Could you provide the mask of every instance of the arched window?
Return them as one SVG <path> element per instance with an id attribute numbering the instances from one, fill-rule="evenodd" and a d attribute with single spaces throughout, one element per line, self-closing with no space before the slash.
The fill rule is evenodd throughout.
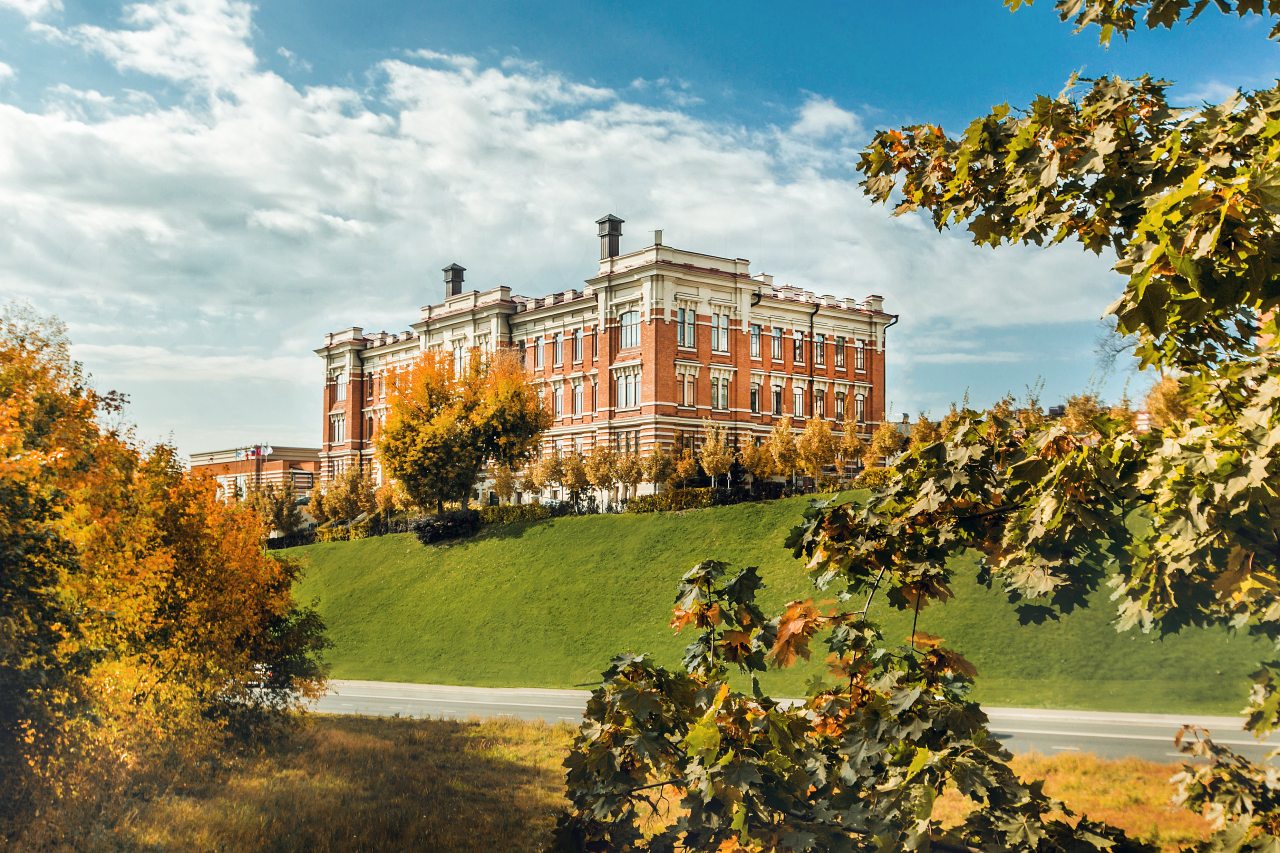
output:
<path id="1" fill-rule="evenodd" d="M 623 312 L 619 317 L 621 333 L 620 347 L 624 349 L 640 346 L 640 331 L 639 312 L 635 310 Z"/>
<path id="2" fill-rule="evenodd" d="M 855 344 L 855 369 L 858 371 L 865 371 L 865 342 L 859 339 Z"/>
<path id="3" fill-rule="evenodd" d="M 583 332 L 580 328 L 573 332 L 573 362 L 580 363 L 583 359 Z"/>
<path id="4" fill-rule="evenodd" d="M 864 423 L 866 419 L 865 406 L 865 397 L 862 393 L 855 396 L 855 418 L 857 423 Z"/>

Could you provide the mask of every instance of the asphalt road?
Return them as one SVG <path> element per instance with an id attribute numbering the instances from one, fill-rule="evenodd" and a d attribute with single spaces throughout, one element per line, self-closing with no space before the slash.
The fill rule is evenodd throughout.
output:
<path id="1" fill-rule="evenodd" d="M 1109 758 L 1132 757 L 1171 763 L 1182 757 L 1173 746 L 1173 738 L 1181 724 L 1190 723 L 1209 729 L 1217 742 L 1254 759 L 1263 758 L 1280 740 L 1258 741 L 1242 729 L 1242 718 L 1005 708 L 986 708 L 992 730 L 1013 753 L 1035 752 L 1049 755 L 1065 752 L 1083 752 Z M 588 691 L 523 688 L 484 688 L 380 682 L 332 680 L 327 695 L 318 700 L 313 709 L 321 713 L 440 718 L 503 717 L 571 723 L 578 723 L 588 696 Z"/>

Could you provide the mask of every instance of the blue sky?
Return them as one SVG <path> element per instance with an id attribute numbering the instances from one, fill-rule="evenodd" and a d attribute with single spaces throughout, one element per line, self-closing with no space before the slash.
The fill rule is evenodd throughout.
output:
<path id="1" fill-rule="evenodd" d="M 127 5 L 60 0 L 0 0 L 0 293 L 62 316 L 97 384 L 129 393 L 142 439 L 173 438 L 184 452 L 256 442 L 317 443 L 319 360 L 311 353 L 325 331 L 351 325 L 402 330 L 439 291 L 439 268 L 456 259 L 479 288 L 505 283 L 532 295 L 579 285 L 593 271 L 594 218 L 611 211 L 627 220 L 624 249 L 659 227 L 674 246 L 752 259 L 754 269 L 821 292 L 860 297 L 878 291 L 903 321 L 891 332 L 890 399 L 896 411 L 940 413 L 966 391 L 979 405 L 1042 380 L 1048 403 L 1094 384 L 1109 396 L 1144 390 L 1147 379 L 1097 369 L 1098 316 L 1121 287 L 1108 263 L 1073 248 L 978 250 L 960 234 L 938 235 L 916 218 L 894 219 L 862 200 L 852 163 L 875 127 L 936 120 L 953 131 L 994 104 L 1057 92 L 1072 71 L 1166 76 L 1184 101 L 1220 100 L 1235 86 L 1266 85 L 1280 74 L 1267 20 L 1233 20 L 1211 12 L 1192 28 L 1135 35 L 1108 48 L 1058 22 L 1048 1 L 1012 15 L 996 0 L 914 3 L 515 3 L 481 0 L 464 4 L 276 0 L 256 6 L 234 0 L 155 0 Z"/>

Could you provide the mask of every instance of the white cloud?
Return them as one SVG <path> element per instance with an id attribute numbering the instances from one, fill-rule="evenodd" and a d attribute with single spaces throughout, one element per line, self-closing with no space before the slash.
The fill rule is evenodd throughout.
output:
<path id="1" fill-rule="evenodd" d="M 29 19 L 36 19 L 62 10 L 61 0 L 0 0 L 0 9 L 9 9 Z"/>
<path id="2" fill-rule="evenodd" d="M 16 73 L 12 67 L 3 61 L 0 61 L 0 84 L 11 80 L 16 76 Z"/>
<path id="3" fill-rule="evenodd" d="M 116 89 L 55 88 L 39 110 L 0 102 L 0 286 L 64 316 L 82 339 L 80 353 L 104 382 L 137 390 L 166 377 L 165 394 L 135 394 L 143 427 L 167 424 L 181 406 L 204 414 L 178 433 L 180 443 L 235 443 L 242 422 L 235 376 L 246 374 L 295 387 L 324 332 L 350 325 L 403 330 L 441 291 L 439 268 L 456 259 L 478 289 L 505 283 L 532 295 L 575 286 L 594 273 L 595 219 L 609 211 L 626 218 L 624 248 L 642 246 L 653 228 L 664 228 L 668 244 L 753 260 L 754 269 L 825 294 L 861 297 L 876 291 L 903 320 L 895 336 L 922 339 L 944 324 L 952 337 L 966 330 L 1093 319 L 1119 288 L 1106 263 L 1068 248 L 991 251 L 972 247 L 962 235 L 939 236 L 919 217 L 895 218 L 865 201 L 852 166 L 861 129 L 857 114 L 821 97 L 809 96 L 789 125 L 751 128 L 704 119 L 674 105 L 643 105 L 628 94 L 581 83 L 520 60 L 489 67 L 473 58 L 421 50 L 376 66 L 370 88 L 296 86 L 258 65 L 252 47 L 249 5 L 211 0 L 157 0 L 127 7 L 122 28 L 73 26 L 57 32 L 126 72 Z M 277 443 L 317 441 L 316 406 L 291 407 L 264 395 Z M 135 72 L 156 77 L 193 96 L 162 104 L 138 92 Z M 134 329 L 127 343 L 102 329 Z M 44 45 L 50 51 L 75 49 L 57 41 Z M 651 91 L 681 85 L 656 80 Z"/>

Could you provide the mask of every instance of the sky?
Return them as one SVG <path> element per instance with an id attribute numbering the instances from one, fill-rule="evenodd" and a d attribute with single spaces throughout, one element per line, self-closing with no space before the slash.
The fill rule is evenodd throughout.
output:
<path id="1" fill-rule="evenodd" d="M 140 440 L 173 442 L 185 453 L 257 443 L 315 446 L 320 442 L 321 361 L 313 352 L 328 330 L 404 330 L 442 291 L 440 268 L 457 261 L 477 289 L 505 284 L 530 296 L 580 286 L 596 269 L 595 219 L 609 212 L 625 218 L 623 251 L 642 247 L 660 227 L 669 246 L 752 260 L 752 270 L 820 293 L 861 298 L 878 292 L 902 321 L 890 331 L 888 397 L 893 413 L 940 415 L 965 393 L 977 406 L 1038 386 L 1046 404 L 1086 390 L 1139 396 L 1151 382 L 1122 361 L 1108 370 L 1099 363 L 1100 316 L 1123 286 L 1110 264 L 1075 247 L 978 249 L 962 231 L 939 234 L 919 216 L 895 217 L 868 202 L 858 188 L 857 153 L 876 129 L 929 120 L 955 132 L 997 103 L 1026 104 L 1035 94 L 1056 94 L 1071 73 L 1163 76 L 1183 104 L 1224 100 L 1236 86 L 1268 85 L 1280 75 L 1280 48 L 1265 40 L 1271 22 L 1210 14 L 1190 28 L 1134 35 L 1107 48 L 1058 21 L 1048 0 L 1013 14 L 997 0 L 789 2 L 467 2 L 163 0 L 123 4 L 72 0 L 0 0 L 0 304 L 14 299 L 61 318 L 97 388 L 127 393 Z"/>

